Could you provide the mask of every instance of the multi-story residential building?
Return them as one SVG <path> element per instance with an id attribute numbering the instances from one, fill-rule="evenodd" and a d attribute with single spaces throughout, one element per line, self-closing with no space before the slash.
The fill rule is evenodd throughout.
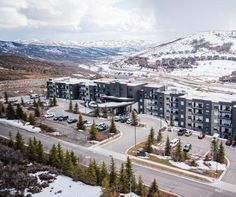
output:
<path id="1" fill-rule="evenodd" d="M 111 111 L 114 112 L 114 108 L 119 108 L 116 112 L 126 110 L 128 109 L 126 107 L 138 102 L 138 113 L 148 114 L 160 117 L 164 119 L 168 122 L 172 119 L 175 126 L 183 127 L 198 131 L 202 131 L 209 134 L 219 133 L 221 136 L 226 138 L 233 135 L 234 131 L 236 134 L 236 97 L 233 95 L 218 93 L 199 91 L 184 91 L 176 88 L 172 88 L 159 84 L 148 84 L 143 82 L 107 79 L 92 80 L 67 78 L 48 79 L 47 83 L 48 93 L 49 97 L 55 96 L 59 98 L 76 99 L 87 101 L 95 101 L 103 106 L 110 106 Z"/>

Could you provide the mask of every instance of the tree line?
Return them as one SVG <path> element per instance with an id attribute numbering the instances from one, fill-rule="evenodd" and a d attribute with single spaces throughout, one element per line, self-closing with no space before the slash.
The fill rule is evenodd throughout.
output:
<path id="1" fill-rule="evenodd" d="M 102 186 L 103 190 L 102 197 L 115 197 L 119 193 L 126 193 L 133 192 L 142 197 L 159 197 L 160 195 L 159 189 L 156 180 L 153 180 L 149 188 L 145 186 L 140 175 L 137 181 L 136 180 L 134 172 L 132 165 L 131 159 L 128 157 L 126 162 L 121 164 L 119 171 L 116 167 L 115 161 L 112 157 L 108 168 L 104 162 L 100 165 L 94 159 L 90 161 L 88 167 L 81 165 L 78 157 L 76 157 L 73 151 L 64 151 L 60 143 L 53 145 L 47 155 L 44 151 L 44 148 L 40 140 L 38 140 L 34 137 L 33 139 L 29 137 L 28 144 L 29 145 L 25 145 L 24 139 L 18 131 L 14 139 L 10 131 L 9 134 L 8 146 L 20 151 L 31 161 L 46 164 L 55 167 L 60 170 L 64 174 L 72 178 L 76 181 L 81 181 L 87 184 L 97 186 Z"/>

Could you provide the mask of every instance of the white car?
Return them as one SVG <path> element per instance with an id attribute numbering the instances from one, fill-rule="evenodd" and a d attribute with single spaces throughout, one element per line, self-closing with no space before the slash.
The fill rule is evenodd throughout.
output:
<path id="1" fill-rule="evenodd" d="M 193 133 L 189 130 L 186 130 L 185 135 L 186 136 L 191 136 L 192 134 Z"/>
<path id="2" fill-rule="evenodd" d="M 55 114 L 53 113 L 48 113 L 43 116 L 46 118 L 51 118 L 55 116 Z"/>
<path id="3" fill-rule="evenodd" d="M 212 136 L 212 141 L 216 140 L 216 142 L 219 138 L 221 136 L 217 133 L 214 133 L 213 138 Z"/>
<path id="4" fill-rule="evenodd" d="M 86 121 L 84 124 L 85 127 L 89 127 L 92 126 L 92 122 Z"/>
<path id="5" fill-rule="evenodd" d="M 179 143 L 179 139 L 176 138 L 170 141 L 170 147 L 173 148 Z"/>

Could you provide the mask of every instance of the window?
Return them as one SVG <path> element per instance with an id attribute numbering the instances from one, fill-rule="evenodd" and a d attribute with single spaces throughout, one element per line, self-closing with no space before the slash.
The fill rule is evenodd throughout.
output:
<path id="1" fill-rule="evenodd" d="M 209 118 L 207 118 L 206 117 L 205 122 L 209 122 Z"/>
<path id="2" fill-rule="evenodd" d="M 216 119 L 214 119 L 214 123 L 218 123 L 218 120 Z"/>
<path id="3" fill-rule="evenodd" d="M 180 117 L 183 118 L 184 118 L 184 115 L 182 113 Z"/>
<path id="4" fill-rule="evenodd" d="M 181 101 L 181 105 L 183 106 L 184 105 L 184 101 Z"/>
<path id="5" fill-rule="evenodd" d="M 183 126 L 184 126 L 184 122 L 181 122 L 180 125 Z"/>

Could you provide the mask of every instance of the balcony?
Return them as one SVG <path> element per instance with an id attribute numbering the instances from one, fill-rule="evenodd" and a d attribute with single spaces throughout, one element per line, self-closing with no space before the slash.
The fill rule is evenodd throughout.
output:
<path id="1" fill-rule="evenodd" d="M 230 120 L 231 119 L 231 115 L 227 114 L 225 115 L 220 115 L 219 118 L 222 119 L 226 119 Z"/>

